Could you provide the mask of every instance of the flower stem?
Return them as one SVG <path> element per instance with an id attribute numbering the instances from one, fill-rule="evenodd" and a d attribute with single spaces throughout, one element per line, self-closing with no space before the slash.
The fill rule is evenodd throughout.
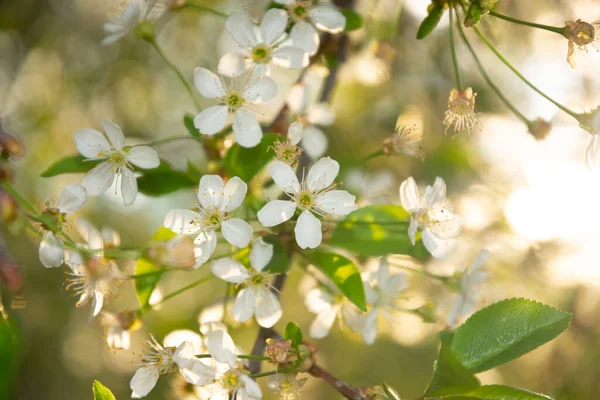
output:
<path id="1" fill-rule="evenodd" d="M 248 376 L 255 379 L 257 378 L 269 376 L 274 375 L 281 373 L 290 372 L 284 369 L 278 369 L 280 370 L 276 370 L 268 371 L 260 373 L 251 374 Z"/>
<path id="2" fill-rule="evenodd" d="M 201 142 L 201 139 L 195 137 L 190 135 L 183 135 L 179 136 L 174 136 L 166 138 L 160 139 L 155 140 L 149 143 L 149 146 L 155 146 L 167 143 L 174 141 L 181 140 L 189 139 Z"/>
<path id="3" fill-rule="evenodd" d="M 162 49 L 159 45 L 157 41 L 154 38 L 148 42 L 153 46 L 164 61 L 176 74 L 181 82 L 182 83 L 192 99 L 197 110 L 200 112 L 201 108 L 193 90 L 192 86 L 187 81 L 182 73 L 175 64 L 171 62 Z"/>
<path id="4" fill-rule="evenodd" d="M 39 212 L 35 206 L 26 199 L 7 181 L 2 181 L 0 184 L 17 202 L 19 205 L 32 214 L 36 217 L 39 215 Z"/>
<path id="5" fill-rule="evenodd" d="M 270 360 L 270 358 L 265 356 L 247 355 L 238 355 L 237 357 L 241 359 L 246 359 L 261 360 L 266 361 Z"/>
<path id="6" fill-rule="evenodd" d="M 461 26 L 460 22 L 458 22 L 457 25 L 459 29 L 459 32 L 465 44 L 468 48 L 473 57 L 479 71 L 486 82 L 492 89 L 506 106 L 521 120 L 530 128 L 533 126 L 534 122 L 525 117 L 506 97 L 494 83 L 491 79 L 487 73 L 475 51 L 468 40 Z"/>
<path id="7" fill-rule="evenodd" d="M 457 89 L 462 90 L 464 89 L 460 73 L 454 38 L 454 29 L 453 14 L 454 14 L 452 9 L 450 9 L 448 15 L 449 13 L 449 35 L 451 51 L 453 63 L 456 79 Z M 457 14 L 457 20 L 458 18 L 458 12 Z"/>
<path id="8" fill-rule="evenodd" d="M 212 275 L 209 275 L 198 280 L 184 287 L 166 295 L 158 302 L 154 304 L 149 307 L 150 309 L 155 306 L 161 304 L 167 300 L 168 300 L 195 287 L 212 279 Z M 149 309 L 148 308 L 140 310 L 142 314 Z"/>
<path id="9" fill-rule="evenodd" d="M 449 278 L 445 276 L 442 276 L 430 273 L 424 270 L 417 269 L 406 266 L 394 264 L 394 268 L 395 267 L 419 274 L 420 274 L 427 277 L 438 280 L 446 284 Z"/>
<path id="10" fill-rule="evenodd" d="M 182 6 L 182 9 L 185 8 L 193 9 L 199 11 L 210 13 L 219 16 L 226 18 L 230 16 L 229 15 L 225 13 L 206 6 L 199 5 L 189 2 Z"/>
<path id="11" fill-rule="evenodd" d="M 564 36 L 566 28 L 564 27 L 556 27 L 547 25 L 539 24 L 521 20 L 511 17 L 500 14 L 494 11 L 490 11 L 489 14 L 495 17 L 514 23 L 531 27 L 546 30 L 552 32 L 557 33 Z"/>
<path id="12" fill-rule="evenodd" d="M 547 95 L 534 85 L 527 79 L 505 58 L 492 44 L 487 38 L 478 28 L 474 26 L 473 28 L 478 35 L 496 56 L 510 69 L 526 84 L 531 88 L 556 106 L 563 111 L 578 120 L 578 114 L 569 109 L 556 101 Z"/>
<path id="13" fill-rule="evenodd" d="M 362 159 L 362 162 L 365 162 L 383 155 L 385 155 L 385 152 L 381 149 L 380 149 L 366 156 Z"/>

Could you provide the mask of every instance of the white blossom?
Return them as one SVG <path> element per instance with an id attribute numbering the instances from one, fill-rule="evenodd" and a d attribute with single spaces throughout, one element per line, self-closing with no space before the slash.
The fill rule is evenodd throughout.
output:
<path id="1" fill-rule="evenodd" d="M 117 11 L 116 15 L 110 18 L 108 22 L 104 24 L 104 29 L 107 35 L 102 41 L 102 45 L 109 45 L 116 42 L 132 32 L 141 21 L 148 20 L 155 21 L 163 14 L 166 8 L 165 4 L 168 0 L 125 0 L 121 8 Z"/>
<path id="2" fill-rule="evenodd" d="M 270 376 L 267 385 L 269 389 L 277 393 L 280 399 L 285 400 L 296 400 L 301 398 L 300 390 L 306 382 L 308 378 L 297 379 L 295 373 L 287 374 L 282 373 Z"/>
<path id="3" fill-rule="evenodd" d="M 282 4 L 288 12 L 289 18 L 294 24 L 290 33 L 290 37 L 294 45 L 302 48 L 307 52 L 312 55 L 317 52 L 320 42 L 319 35 L 316 29 L 334 34 L 342 32 L 346 24 L 346 18 L 333 4 L 319 4 L 315 5 L 313 1 L 307 0 L 275 0 L 277 4 Z"/>
<path id="4" fill-rule="evenodd" d="M 596 169 L 599 163 L 600 151 L 600 106 L 594 110 L 591 116 L 591 123 L 592 137 L 590 143 L 586 149 L 585 160 L 586 165 L 589 169 L 594 170 Z"/>
<path id="5" fill-rule="evenodd" d="M 273 99 L 277 93 L 277 86 L 273 79 L 267 76 L 256 76 L 249 74 L 228 84 L 219 76 L 204 68 L 196 68 L 194 75 L 194 84 L 199 93 L 206 98 L 218 99 L 218 104 L 205 109 L 194 118 L 194 125 L 205 135 L 213 135 L 219 132 L 229 123 L 233 122 L 233 132 L 238 143 L 244 147 L 255 147 L 262 139 L 262 130 L 253 110 L 253 106 Z"/>
<path id="6" fill-rule="evenodd" d="M 447 318 L 447 326 L 454 327 L 458 321 L 468 317 L 476 308 L 479 298 L 481 288 L 489 275 L 487 271 L 482 271 L 482 268 L 489 256 L 489 250 L 483 249 L 478 256 L 470 268 L 465 269 L 462 275 L 460 283 L 461 289 Z"/>
<path id="7" fill-rule="evenodd" d="M 245 286 L 238 294 L 232 310 L 233 316 L 236 321 L 245 322 L 255 315 L 260 326 L 267 327 L 272 327 L 282 316 L 281 306 L 277 297 L 271 290 L 270 283 L 272 274 L 263 271 L 273 257 L 273 245 L 267 243 L 261 238 L 254 243 L 250 253 L 250 265 L 253 269 L 247 269 L 239 262 L 230 258 L 222 258 L 213 262 L 211 269 L 216 276 L 225 281 Z"/>
<path id="8" fill-rule="evenodd" d="M 82 184 L 90 196 L 100 195 L 110 188 L 116 177 L 120 182 L 120 189 L 126 206 L 133 204 L 138 193 L 137 182 L 133 172 L 133 165 L 146 169 L 157 168 L 161 162 L 156 151 L 150 146 L 141 145 L 130 147 L 125 147 L 125 138 L 119 126 L 107 120 L 102 120 L 101 124 L 105 132 L 105 135 L 98 131 L 87 128 L 76 132 L 74 138 L 78 151 L 89 160 L 105 160 L 92 169 L 84 179 Z"/>
<path id="9" fill-rule="evenodd" d="M 183 209 L 172 210 L 165 217 L 164 226 L 179 234 L 197 235 L 194 241 L 196 263 L 193 268 L 197 268 L 209 259 L 216 247 L 217 241 L 216 233 L 219 229 L 228 242 L 238 247 L 243 248 L 247 246 L 253 236 L 253 228 L 245 221 L 238 218 L 230 218 L 228 214 L 238 208 L 243 201 L 247 191 L 247 185 L 238 177 L 233 177 L 224 185 L 222 178 L 217 175 L 205 175 L 200 180 L 197 195 L 199 201 L 197 205 L 198 211 Z"/>
<path id="10" fill-rule="evenodd" d="M 315 248 L 319 246 L 322 240 L 322 233 L 321 222 L 314 214 L 325 216 L 329 215 L 340 216 L 346 215 L 358 208 L 355 203 L 355 197 L 346 191 L 336 190 L 333 183 L 339 172 L 339 164 L 328 156 L 316 162 L 310 169 L 306 178 L 300 183 L 291 167 L 280 161 L 273 162 L 269 167 L 269 172 L 277 185 L 291 200 L 273 200 L 266 204 L 257 214 L 260 223 L 267 227 L 271 227 L 282 223 L 293 217 L 297 208 L 301 212 L 294 229 L 296 241 L 301 248 Z"/>
<path id="11" fill-rule="evenodd" d="M 231 77 L 242 75 L 251 70 L 257 76 L 266 75 L 272 65 L 280 67 L 299 69 L 307 66 L 309 61 L 308 55 L 304 49 L 290 45 L 290 41 L 286 39 L 285 31 L 288 21 L 287 12 L 274 8 L 267 11 L 259 26 L 255 25 L 245 13 L 235 12 L 230 15 L 226 22 L 225 27 L 238 45 L 238 49 L 223 56 L 219 62 L 218 70 L 220 74 Z"/>
<path id="12" fill-rule="evenodd" d="M 400 198 L 402 206 L 411 214 L 411 219 L 408 233 L 412 243 L 415 244 L 417 230 L 421 228 L 424 245 L 433 257 L 443 259 L 447 257 L 452 250 L 455 238 L 460 234 L 462 223 L 461 218 L 453 213 L 449 207 L 446 195 L 446 187 L 444 179 L 437 177 L 433 186 L 427 186 L 423 195 L 419 195 L 419 190 L 414 179 L 410 177 L 400 185 Z"/>
<path id="13" fill-rule="evenodd" d="M 332 283 L 323 287 L 314 288 L 307 293 L 305 299 L 305 304 L 310 312 L 316 314 L 316 317 L 311 324 L 309 330 L 310 338 L 319 339 L 326 337 L 329 333 L 335 321 L 338 319 L 342 320 L 352 331 L 359 331 L 362 326 L 362 320 L 363 316 L 359 309 L 346 298 Z"/>

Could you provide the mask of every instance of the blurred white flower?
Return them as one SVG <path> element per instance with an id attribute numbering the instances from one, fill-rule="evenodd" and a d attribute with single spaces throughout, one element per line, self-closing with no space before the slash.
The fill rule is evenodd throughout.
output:
<path id="1" fill-rule="evenodd" d="M 411 157 L 415 157 L 423 160 L 425 157 L 422 141 L 423 132 L 414 126 L 407 125 L 397 127 L 395 135 L 391 137 L 391 147 L 390 152 L 394 152 L 398 154 L 403 154 Z"/>
<path id="2" fill-rule="evenodd" d="M 296 400 L 301 398 L 300 390 L 306 382 L 308 378 L 297 379 L 295 373 L 289 374 L 280 373 L 275 375 L 270 376 L 267 385 L 270 390 L 277 393 L 280 399 L 285 400 Z"/>
<path id="3" fill-rule="evenodd" d="M 295 69 L 306 67 L 309 61 L 308 55 L 304 49 L 290 45 L 290 41 L 286 41 L 285 31 L 288 21 L 287 12 L 274 8 L 267 11 L 262 20 L 260 26 L 256 26 L 245 13 L 235 12 L 230 15 L 226 22 L 225 27 L 239 46 L 238 50 L 226 54 L 219 60 L 218 71 L 222 75 L 235 77 L 252 70 L 253 75 L 260 76 L 268 74 L 271 65 Z"/>
<path id="4" fill-rule="evenodd" d="M 277 4 L 282 4 L 288 12 L 290 21 L 294 23 L 290 33 L 290 36 L 294 45 L 302 48 L 311 55 L 317 52 L 320 42 L 319 36 L 316 29 L 334 34 L 339 33 L 343 30 L 346 24 L 346 18 L 333 4 L 323 4 L 315 5 L 311 0 L 275 0 Z"/>
<path id="5" fill-rule="evenodd" d="M 475 112 L 475 103 L 477 94 L 470 87 L 466 89 L 460 90 L 455 88 L 451 90 L 448 101 L 448 108 L 444 115 L 443 124 L 446 127 L 445 132 L 452 128 L 455 134 L 455 135 L 465 130 L 469 136 L 480 124 L 479 117 L 480 114 Z"/>
<path id="6" fill-rule="evenodd" d="M 223 129 L 232 120 L 234 134 L 238 143 L 244 147 L 254 147 L 262 140 L 262 129 L 252 109 L 254 105 L 272 100 L 277 95 L 277 86 L 274 80 L 266 75 L 257 77 L 251 74 L 245 75 L 240 82 L 233 82 L 227 86 L 221 77 L 204 68 L 195 69 L 194 78 L 194 84 L 199 93 L 206 98 L 218 99 L 219 104 L 207 108 L 195 117 L 194 124 L 203 135 L 214 135 Z"/>
<path id="7" fill-rule="evenodd" d="M 247 246 L 253 236 L 253 228 L 245 221 L 238 218 L 229 218 L 229 213 L 236 209 L 242 204 L 247 191 L 247 185 L 238 177 L 233 177 L 224 185 L 222 178 L 217 175 L 204 175 L 200 180 L 197 196 L 200 203 L 197 207 L 199 212 L 185 209 L 178 209 L 170 211 L 165 217 L 164 226 L 179 234 L 198 234 L 194 241 L 196 263 L 193 268 L 197 268 L 207 261 L 215 250 L 217 242 L 216 232 L 220 229 L 223 236 L 228 242 L 238 247 L 243 248 Z"/>
<path id="8" fill-rule="evenodd" d="M 576 68 L 575 55 L 575 47 L 583 51 L 588 51 L 586 46 L 590 45 L 600 51 L 600 21 L 597 21 L 590 23 L 578 19 L 577 21 L 565 21 L 566 27 L 564 35 L 568 40 L 568 48 L 567 61 L 572 68 Z"/>
<path id="9" fill-rule="evenodd" d="M 352 190 L 356 194 L 359 199 L 359 204 L 364 203 L 370 204 L 373 203 L 387 203 L 391 201 L 392 193 L 392 186 L 395 180 L 394 175 L 388 170 L 381 170 L 369 172 L 361 168 L 355 168 L 348 171 L 344 177 L 344 185 Z"/>
<path id="10" fill-rule="evenodd" d="M 275 154 L 275 159 L 293 167 L 302 153 L 302 149 L 297 146 L 302 138 L 303 130 L 303 124 L 300 122 L 293 122 L 288 129 L 288 137 L 287 141 L 275 141 L 271 147 L 271 148 Z"/>
<path id="11" fill-rule="evenodd" d="M 333 215 L 337 216 L 346 215 L 358 208 L 355 202 L 355 197 L 346 191 L 340 190 L 334 190 L 335 186 L 333 182 L 339 173 L 339 164 L 328 156 L 316 162 L 310 169 L 305 180 L 300 184 L 296 175 L 290 166 L 280 161 L 273 162 L 269 167 L 270 174 L 276 184 L 285 194 L 289 196 L 291 200 L 273 200 L 266 204 L 257 214 L 260 223 L 267 227 L 278 225 L 290 219 L 298 208 L 301 212 L 294 230 L 296 241 L 301 248 L 315 248 L 319 246 L 322 240 L 321 221 L 313 213 L 322 216 Z"/>
<path id="12" fill-rule="evenodd" d="M 277 297 L 271 290 L 269 282 L 272 274 L 263 271 L 273 257 L 273 245 L 267 243 L 261 238 L 254 243 L 250 253 L 250 263 L 252 270 L 248 269 L 237 261 L 230 258 L 222 258 L 214 261 L 210 267 L 215 276 L 228 282 L 246 285 L 238 294 L 232 310 L 233 316 L 236 321 L 245 322 L 255 315 L 260 326 L 267 327 L 272 327 L 282 316 L 281 306 Z"/>
<path id="13" fill-rule="evenodd" d="M 157 152 L 150 146 L 141 145 L 130 147 L 125 147 L 125 138 L 119 126 L 107 120 L 102 120 L 101 124 L 105 132 L 106 136 L 100 132 L 89 128 L 77 131 L 74 136 L 75 143 L 78 150 L 87 160 L 105 160 L 92 169 L 84 179 L 82 184 L 90 196 L 96 196 L 102 194 L 112 185 L 115 178 L 121 179 L 120 187 L 125 206 L 133 204 L 138 193 L 137 183 L 133 170 L 132 164 L 141 168 L 148 169 L 159 167 L 160 161 Z"/>
<path id="14" fill-rule="evenodd" d="M 332 284 L 328 284 L 324 287 L 314 288 L 307 293 L 305 299 L 305 304 L 309 311 L 317 315 L 315 319 L 311 324 L 309 332 L 310 338 L 319 339 L 326 337 L 329 333 L 334 323 L 339 317 L 351 330 L 355 332 L 361 329 L 363 321 L 363 316 L 359 309 L 353 304 Z"/>
<path id="15" fill-rule="evenodd" d="M 488 277 L 489 273 L 481 270 L 490 255 L 488 249 L 483 249 L 474 262 L 470 269 L 465 269 L 462 275 L 460 283 L 461 289 L 447 318 L 447 323 L 448 327 L 453 328 L 459 321 L 464 319 L 470 315 L 475 309 L 479 300 L 479 293 L 482 286 Z"/>
<path id="16" fill-rule="evenodd" d="M 415 180 L 411 176 L 400 185 L 400 198 L 402 206 L 411 214 L 411 219 L 408 233 L 412 243 L 415 244 L 417 230 L 421 227 L 423 243 L 433 257 L 443 259 L 447 257 L 453 248 L 453 240 L 460 234 L 462 227 L 461 218 L 453 213 L 449 207 L 446 195 L 446 185 L 442 178 L 436 178 L 434 185 L 426 187 L 425 193 L 421 196 Z"/>
<path id="17" fill-rule="evenodd" d="M 133 31 L 139 23 L 145 20 L 149 20 L 154 21 L 161 17 L 166 9 L 166 4 L 169 0 L 125 0 L 121 8 L 117 11 L 116 15 L 110 18 L 108 22 L 104 24 L 104 29 L 108 35 L 102 41 L 102 45 L 109 45 L 116 42 Z"/>
<path id="18" fill-rule="evenodd" d="M 115 350 L 130 349 L 131 335 L 129 329 L 125 329 L 122 324 L 117 315 L 107 312 L 102 312 L 99 317 L 100 323 L 104 330 L 105 339 L 110 350 Z"/>
<path id="19" fill-rule="evenodd" d="M 585 163 L 588 168 L 594 171 L 597 167 L 600 155 L 600 138 L 599 140 L 600 132 L 600 107 L 599 105 L 591 115 L 591 120 L 592 138 L 586 150 L 585 159 Z"/>

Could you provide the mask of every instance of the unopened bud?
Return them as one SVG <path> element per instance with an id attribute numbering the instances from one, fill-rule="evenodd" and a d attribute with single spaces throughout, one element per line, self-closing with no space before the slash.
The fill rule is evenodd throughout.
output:
<path id="1" fill-rule="evenodd" d="M 533 135 L 537 140 L 542 140 L 546 138 L 550 131 L 552 127 L 551 123 L 546 121 L 541 118 L 538 118 L 529 125 L 529 133 Z"/>
<path id="2" fill-rule="evenodd" d="M 24 280 L 22 270 L 18 264 L 8 257 L 3 255 L 4 256 L 0 256 L 0 278 L 4 286 L 10 291 L 14 293 L 18 292 L 22 289 Z"/>
<path id="3" fill-rule="evenodd" d="M 8 181 L 12 180 L 13 174 L 13 173 L 12 169 L 7 166 L 9 165 L 4 164 L 0 164 L 0 181 Z"/>
<path id="4" fill-rule="evenodd" d="M 136 25 L 135 29 L 135 33 L 138 38 L 151 42 L 154 41 L 155 37 L 156 26 L 154 22 L 145 20 Z"/>
<path id="5" fill-rule="evenodd" d="M 25 150 L 24 145 L 20 138 L 7 133 L 1 129 L 0 125 L 0 146 L 2 154 L 7 158 L 9 156 L 16 158 L 20 158 L 24 154 Z"/>
<path id="6" fill-rule="evenodd" d="M 273 364 L 284 364 L 292 362 L 297 360 L 298 356 L 289 352 L 292 343 L 291 340 L 277 341 L 270 338 L 266 340 L 267 346 L 266 350 Z"/>
<path id="7" fill-rule="evenodd" d="M 17 215 L 18 206 L 14 198 L 10 194 L 3 190 L 0 190 L 0 219 L 3 223 L 7 224 L 13 222 Z"/>

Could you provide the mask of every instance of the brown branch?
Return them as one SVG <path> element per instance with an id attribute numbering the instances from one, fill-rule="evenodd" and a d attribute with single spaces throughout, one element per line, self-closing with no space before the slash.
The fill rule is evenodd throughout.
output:
<path id="1" fill-rule="evenodd" d="M 327 371 L 315 363 L 308 372 L 308 373 L 314 377 L 323 379 L 341 394 L 346 398 L 350 400 L 368 400 L 368 398 L 363 390 L 355 387 L 337 378 Z"/>

